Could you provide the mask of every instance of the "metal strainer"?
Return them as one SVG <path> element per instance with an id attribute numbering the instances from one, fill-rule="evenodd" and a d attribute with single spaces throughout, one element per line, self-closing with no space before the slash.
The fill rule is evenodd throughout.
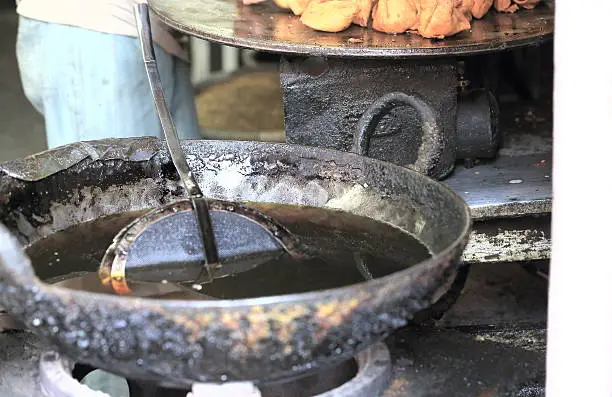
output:
<path id="1" fill-rule="evenodd" d="M 138 218 L 120 232 L 106 252 L 99 271 L 102 282 L 120 294 L 130 294 L 131 290 L 126 278 L 134 282 L 162 282 L 200 284 L 225 276 L 242 272 L 286 253 L 297 256 L 297 242 L 289 231 L 272 219 L 254 209 L 238 203 L 207 200 L 193 177 L 182 150 L 174 122 L 166 104 L 153 46 L 148 8 L 147 4 L 136 4 L 135 14 L 147 75 L 170 155 L 189 198 L 171 203 Z"/>

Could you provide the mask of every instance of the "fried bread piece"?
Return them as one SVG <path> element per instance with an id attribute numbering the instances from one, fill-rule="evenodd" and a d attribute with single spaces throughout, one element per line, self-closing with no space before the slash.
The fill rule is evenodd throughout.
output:
<path id="1" fill-rule="evenodd" d="M 472 18 L 472 10 L 474 6 L 475 2 L 475 0 L 458 0 L 458 4 L 457 7 L 461 13 L 463 13 L 470 21 Z"/>
<path id="2" fill-rule="evenodd" d="M 311 0 L 274 0 L 277 5 L 282 8 L 289 9 L 296 15 L 302 15 Z M 262 1 L 258 0 L 256 1 Z"/>
<path id="3" fill-rule="evenodd" d="M 398 34 L 410 31 L 415 32 L 426 38 L 436 38 L 441 39 L 470 29 L 472 18 L 481 19 L 492 7 L 501 12 L 512 13 L 521 8 L 533 9 L 541 0 L 274 0 L 279 7 L 289 9 L 296 15 L 302 15 L 300 19 L 303 24 L 313 29 L 328 32 L 339 32 L 345 30 L 353 23 L 367 28 L 371 15 L 373 29 L 390 34 Z M 253 4 L 260 3 L 266 0 L 242 0 L 243 4 Z"/>
<path id="4" fill-rule="evenodd" d="M 494 0 L 494 6 L 497 11 L 502 12 L 512 13 L 516 12 L 520 8 L 533 9 L 542 0 Z"/>
<path id="5" fill-rule="evenodd" d="M 417 30 L 419 25 L 419 10 L 414 0 L 378 0 L 378 2 L 374 7 L 372 13 L 372 26 L 375 30 L 388 33 L 403 33 L 409 30 Z"/>
<path id="6" fill-rule="evenodd" d="M 471 10 L 471 13 L 474 18 L 479 19 L 483 18 L 493 5 L 493 0 L 474 0 Z"/>
<path id="7" fill-rule="evenodd" d="M 497 11 L 501 12 L 505 12 L 512 13 L 518 10 L 519 6 L 513 3 L 512 0 L 494 0 L 494 6 Z"/>
<path id="8" fill-rule="evenodd" d="M 311 0 L 305 10 L 300 19 L 303 24 L 313 29 L 328 32 L 339 32 L 348 28 L 351 24 L 355 23 L 366 27 L 372 5 L 372 0 Z"/>
<path id="9" fill-rule="evenodd" d="M 363 27 L 367 27 L 372 11 L 374 3 L 374 0 L 355 0 L 358 4 L 358 9 L 357 13 L 354 18 L 353 23 Z"/>
<path id="10" fill-rule="evenodd" d="M 422 36 L 428 38 L 436 38 L 441 39 L 447 36 L 453 35 L 465 30 L 469 30 L 471 27 L 470 21 L 457 5 L 459 5 L 456 0 L 420 0 L 419 13 L 419 22 L 418 33 Z"/>
<path id="11" fill-rule="evenodd" d="M 408 30 L 412 30 L 427 38 L 442 38 L 470 29 L 470 19 L 471 12 L 464 8 L 465 6 L 461 0 L 379 0 L 373 11 L 373 29 L 387 33 L 402 33 Z"/>
<path id="12" fill-rule="evenodd" d="M 523 8 L 528 9 L 532 9 L 536 7 L 541 1 L 542 0 L 514 0 L 514 2 L 521 6 Z"/>

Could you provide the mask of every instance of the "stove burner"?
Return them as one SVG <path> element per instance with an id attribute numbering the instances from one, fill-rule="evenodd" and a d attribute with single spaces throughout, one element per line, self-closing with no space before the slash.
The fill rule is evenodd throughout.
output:
<path id="1" fill-rule="evenodd" d="M 338 386 L 334 385 L 331 390 L 321 392 L 315 397 L 347 397 L 380 396 L 387 387 L 391 374 L 391 357 L 388 347 L 383 343 L 379 343 L 358 354 L 355 360 L 357 364 L 357 371 L 352 378 Z M 288 389 L 292 396 L 308 396 L 306 388 L 317 393 L 316 389 L 320 389 L 321 384 L 328 384 L 339 381 L 328 376 L 331 372 L 323 369 L 322 373 L 279 384 L 263 386 L 260 390 L 250 383 L 206 384 L 195 384 L 191 392 L 182 392 L 188 397 L 202 397 L 225 396 L 230 395 L 236 397 L 273 397 L 286 395 Z M 86 385 L 81 383 L 71 375 L 69 362 L 54 351 L 42 353 L 39 366 L 40 387 L 44 397 L 117 397 L 99 391 L 95 391 Z M 168 391 L 151 385 L 143 386 L 128 380 L 129 397 L 142 397 L 169 396 Z M 346 363 L 340 365 L 339 376 L 334 376 L 344 378 Z M 107 383 L 118 382 L 112 379 Z M 322 383 L 320 377 L 324 377 Z"/>
<path id="2" fill-rule="evenodd" d="M 41 356 L 39 370 L 40 382 L 40 386 L 43 396 L 48 397 L 110 397 L 108 394 L 93 390 L 77 381 L 70 373 L 68 366 L 68 362 L 55 352 L 46 352 Z"/>
<path id="3" fill-rule="evenodd" d="M 389 350 L 384 343 L 379 343 L 358 355 L 356 359 L 358 364 L 358 371 L 355 377 L 350 381 L 335 389 L 319 395 L 318 397 L 349 397 L 372 396 L 379 396 L 387 386 L 391 375 L 391 359 Z"/>
<path id="4" fill-rule="evenodd" d="M 448 396 L 459 397 L 490 396 L 503 397 L 507 396 L 544 397 L 546 334 L 546 300 L 548 292 L 547 283 L 525 272 L 520 263 L 500 265 L 478 264 L 472 266 L 466 287 L 454 307 L 435 323 L 436 327 L 408 327 L 394 332 L 385 342 L 392 359 L 391 379 L 382 386 L 384 393 L 378 394 L 378 387 L 373 388 L 374 393 L 359 393 L 363 397 Z M 50 397 L 41 392 L 41 357 L 53 347 L 31 332 L 17 331 L 0 332 L 0 397 Z M 261 390 L 263 397 L 311 397 L 326 391 L 347 390 L 346 382 L 368 378 L 356 375 L 356 360 L 351 360 L 328 370 L 318 371 L 313 375 L 284 383 L 264 385 Z M 122 393 L 111 393 L 112 397 L 129 397 L 139 397 L 185 397 L 188 391 L 161 389 L 156 384 L 122 381 Z M 76 365 L 71 376 L 93 386 L 93 368 Z M 59 369 L 63 379 L 70 379 L 70 362 Z M 369 362 L 376 363 L 377 355 L 373 354 Z M 376 378 L 382 382 L 385 377 Z M 344 394 L 332 394 L 336 397 Z"/>

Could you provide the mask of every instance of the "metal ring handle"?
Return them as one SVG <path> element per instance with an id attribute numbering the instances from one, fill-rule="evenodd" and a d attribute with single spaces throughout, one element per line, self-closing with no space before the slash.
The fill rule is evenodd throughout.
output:
<path id="1" fill-rule="evenodd" d="M 357 130 L 351 152 L 364 156 L 367 156 L 369 149 L 371 137 L 372 137 L 378 124 L 384 116 L 396 107 L 405 106 L 410 106 L 417 111 L 421 119 L 422 135 L 422 142 L 418 152 L 417 160 L 412 164 L 406 166 L 422 174 L 427 174 L 432 168 L 442 149 L 438 143 L 441 137 L 440 129 L 437 123 L 434 110 L 425 102 L 414 95 L 410 95 L 400 92 L 394 92 L 382 96 L 365 111 L 359 120 Z"/>

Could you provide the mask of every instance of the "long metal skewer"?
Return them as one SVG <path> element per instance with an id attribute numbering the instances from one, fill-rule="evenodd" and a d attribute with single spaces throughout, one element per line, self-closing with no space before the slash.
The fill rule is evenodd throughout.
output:
<path id="1" fill-rule="evenodd" d="M 156 108 L 165 137 L 170 156 L 190 199 L 198 221 L 199 229 L 204 250 L 205 266 L 210 282 L 213 278 L 210 268 L 219 262 L 217 246 L 212 228 L 208 205 L 197 183 L 194 179 L 183 152 L 175 125 L 166 103 L 161 80 L 154 51 L 148 5 L 144 4 L 135 4 L 134 9 L 138 33 L 141 45 L 142 53 L 148 79 Z"/>

